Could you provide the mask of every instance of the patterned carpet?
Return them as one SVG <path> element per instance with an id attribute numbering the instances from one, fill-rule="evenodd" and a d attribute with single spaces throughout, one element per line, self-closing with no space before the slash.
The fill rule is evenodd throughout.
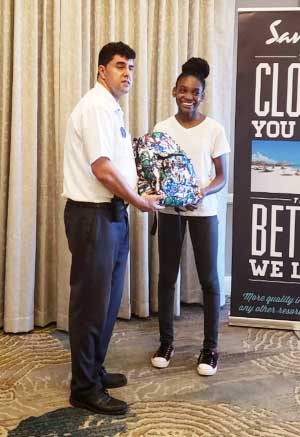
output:
<path id="1" fill-rule="evenodd" d="M 125 387 L 113 390 L 113 394 L 130 403 L 129 413 L 124 417 L 97 415 L 84 410 L 71 408 L 68 402 L 70 370 L 70 358 L 67 333 L 57 332 L 53 326 L 24 335 L 12 335 L 0 334 L 0 436 L 17 437 L 61 437 L 65 436 L 92 437 L 215 437 L 300 437 L 300 341 L 294 332 L 228 326 L 226 307 L 222 312 L 220 347 L 221 355 L 218 374 L 210 378 L 200 377 L 196 371 L 196 362 L 203 331 L 202 308 L 196 304 L 182 307 L 182 316 L 176 322 L 176 334 L 175 355 L 168 369 L 158 370 L 149 365 L 149 358 L 157 346 L 157 317 L 144 320 L 118 321 L 107 361 L 107 369 L 122 371 L 127 374 L 130 383 Z"/>

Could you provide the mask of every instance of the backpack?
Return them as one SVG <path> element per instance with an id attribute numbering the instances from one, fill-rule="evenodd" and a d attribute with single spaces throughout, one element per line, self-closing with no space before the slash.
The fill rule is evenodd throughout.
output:
<path id="1" fill-rule="evenodd" d="M 189 204 L 196 205 L 200 199 L 199 192 L 199 188 L 195 172 L 191 161 L 186 154 L 180 147 L 168 134 L 161 132 L 154 132 L 151 134 L 148 133 L 134 140 L 133 149 L 137 169 L 138 181 L 138 191 L 140 195 L 145 194 L 165 194 L 165 198 L 161 200 L 161 205 L 173 207 L 178 211 L 182 208 Z"/>

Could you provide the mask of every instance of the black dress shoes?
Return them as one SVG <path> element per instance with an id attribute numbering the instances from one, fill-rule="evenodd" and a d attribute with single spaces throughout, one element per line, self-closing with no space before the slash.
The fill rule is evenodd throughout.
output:
<path id="1" fill-rule="evenodd" d="M 125 375 L 120 373 L 108 373 L 104 367 L 102 367 L 101 370 L 101 378 L 103 386 L 106 389 L 116 388 L 124 386 L 127 384 L 127 379 Z"/>
<path id="2" fill-rule="evenodd" d="M 105 389 L 103 389 L 96 393 L 91 394 L 87 396 L 76 397 L 71 395 L 69 400 L 71 405 L 78 408 L 82 408 L 99 414 L 114 415 L 121 415 L 126 413 L 128 409 L 127 403 L 121 400 L 111 397 Z"/>

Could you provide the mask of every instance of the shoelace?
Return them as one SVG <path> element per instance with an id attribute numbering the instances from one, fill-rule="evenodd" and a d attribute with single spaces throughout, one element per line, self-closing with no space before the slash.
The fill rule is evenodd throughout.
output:
<path id="1" fill-rule="evenodd" d="M 159 351 L 158 355 L 163 357 L 167 359 L 168 358 L 170 357 L 172 350 L 172 345 L 168 345 L 166 349 L 166 347 L 167 346 L 161 345 L 159 349 Z"/>
<path id="2" fill-rule="evenodd" d="M 199 361 L 200 364 L 202 361 L 211 366 L 213 366 L 215 359 L 214 354 L 215 356 L 215 353 L 210 351 L 211 350 L 202 350 L 200 354 Z"/>

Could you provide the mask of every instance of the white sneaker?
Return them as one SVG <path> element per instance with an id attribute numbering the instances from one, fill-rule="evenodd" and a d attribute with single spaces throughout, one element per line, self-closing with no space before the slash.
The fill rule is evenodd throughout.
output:
<path id="1" fill-rule="evenodd" d="M 161 344 L 159 348 L 156 352 L 151 359 L 151 362 L 154 367 L 159 368 L 165 368 L 169 366 L 170 361 L 174 354 L 174 349 L 171 343 L 170 345 L 165 345 Z"/>
<path id="2" fill-rule="evenodd" d="M 197 371 L 199 375 L 204 376 L 210 376 L 214 375 L 217 371 L 218 353 L 212 351 L 208 349 L 202 349 L 199 356 L 198 361 Z"/>

